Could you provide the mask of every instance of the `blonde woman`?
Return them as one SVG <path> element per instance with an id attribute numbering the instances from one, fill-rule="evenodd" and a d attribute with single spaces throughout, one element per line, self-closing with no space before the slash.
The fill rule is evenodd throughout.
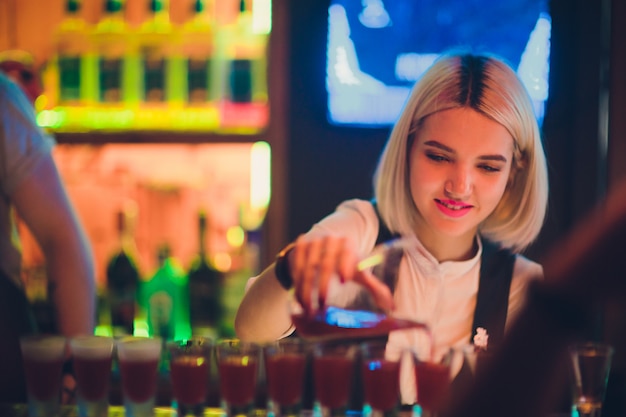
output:
<path id="1" fill-rule="evenodd" d="M 415 85 L 382 153 L 374 180 L 374 202 L 354 199 L 346 201 L 279 254 L 275 263 L 252 280 L 236 316 L 236 331 L 242 339 L 264 341 L 285 337 L 294 330 L 286 308 L 289 287 L 294 287 L 296 296 L 305 309 L 327 304 L 350 306 L 362 286 L 370 291 L 379 307 L 392 310 L 399 315 L 427 322 L 434 336 L 435 356 L 441 356 L 450 347 L 470 343 L 479 327 L 486 330 L 490 342 L 498 341 L 523 304 L 528 283 L 543 276 L 541 266 L 519 254 L 539 235 L 547 207 L 548 184 L 546 163 L 538 126 L 528 94 L 513 70 L 502 60 L 491 55 L 447 54 L 439 58 Z M 370 273 L 357 271 L 356 262 L 370 252 L 382 235 L 414 237 L 416 243 L 402 256 L 395 281 L 383 283 Z M 389 334 L 388 347 L 399 352 L 402 348 L 425 349 L 424 334 L 417 331 L 399 331 Z M 413 375 L 403 371 L 402 402 L 410 405 L 416 398 Z M 330 284 L 334 275 L 346 284 L 337 292 Z M 315 284 L 319 300 L 310 301 Z"/>

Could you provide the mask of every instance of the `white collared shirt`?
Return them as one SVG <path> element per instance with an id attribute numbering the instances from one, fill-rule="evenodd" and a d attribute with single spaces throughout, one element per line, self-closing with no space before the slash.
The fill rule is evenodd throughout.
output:
<path id="1" fill-rule="evenodd" d="M 416 238 L 415 247 L 405 252 L 400 264 L 394 295 L 395 315 L 425 322 L 431 330 L 434 344 L 433 355 L 435 360 L 439 360 L 451 347 L 460 347 L 469 343 L 476 330 L 472 328 L 479 281 L 482 250 L 482 241 L 478 238 L 479 249 L 474 257 L 468 260 L 439 262 Z M 334 212 L 314 225 L 308 235 L 336 234 L 350 240 L 359 257 L 365 257 L 372 251 L 378 236 L 378 218 L 371 203 L 365 200 L 353 199 L 341 203 Z M 510 288 L 507 321 L 507 327 L 517 315 L 523 304 L 527 287 L 532 280 L 543 278 L 542 266 L 518 254 L 516 259 Z M 423 355 L 429 351 L 430 341 L 426 333 L 418 330 L 390 332 L 387 351 L 391 356 L 399 355 L 409 349 Z M 341 307 L 348 306 L 361 289 L 357 283 L 330 285 L 327 297 L 327 304 Z M 411 404 L 416 402 L 415 378 L 411 361 L 405 360 L 401 372 L 401 394 L 403 403 Z M 247 287 L 256 279 L 251 277 Z M 292 327 L 286 334 L 293 332 Z"/>
<path id="2" fill-rule="evenodd" d="M 465 261 L 450 261 L 440 262 L 416 239 L 416 248 L 405 252 L 400 265 L 394 297 L 396 315 L 427 323 L 433 336 L 435 360 L 439 360 L 450 348 L 468 344 L 476 330 L 472 328 L 477 296 L 483 243 L 478 239 L 479 249 L 473 258 Z M 361 257 L 368 255 L 375 243 L 378 233 L 378 217 L 369 201 L 355 199 L 346 201 L 339 205 L 336 211 L 315 225 L 309 233 L 338 233 L 350 239 Z M 510 290 L 507 319 L 507 327 L 517 315 L 525 299 L 526 289 L 531 280 L 544 277 L 542 267 L 522 256 L 517 256 L 515 263 Z M 422 330 L 394 331 L 389 336 L 388 350 L 397 354 L 405 349 L 412 349 L 424 356 L 429 350 L 429 338 Z M 402 370 L 401 379 L 402 402 L 408 404 L 416 401 L 414 376 L 411 363 L 405 363 Z M 328 304 L 340 306 L 348 305 L 356 291 L 335 287 L 334 293 L 328 295 Z"/>

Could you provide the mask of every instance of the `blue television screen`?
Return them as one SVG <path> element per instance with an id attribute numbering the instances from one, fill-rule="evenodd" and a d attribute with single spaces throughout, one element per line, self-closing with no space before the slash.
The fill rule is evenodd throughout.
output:
<path id="1" fill-rule="evenodd" d="M 438 55 L 447 50 L 461 48 L 497 54 L 506 60 L 516 70 L 527 88 L 535 106 L 537 119 L 541 122 L 549 90 L 548 85 L 551 22 L 546 0 L 331 0 L 328 12 L 328 29 L 326 75 L 326 86 L 328 94 L 328 119 L 331 124 L 378 127 L 389 126 L 395 122 L 408 96 L 411 87 Z"/>

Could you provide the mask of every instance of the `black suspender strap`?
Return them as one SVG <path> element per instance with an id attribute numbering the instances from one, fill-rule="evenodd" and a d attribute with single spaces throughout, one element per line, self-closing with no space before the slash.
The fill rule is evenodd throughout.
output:
<path id="1" fill-rule="evenodd" d="M 489 346 L 498 346 L 503 339 L 507 315 L 510 288 L 516 255 L 508 250 L 499 248 L 493 242 L 483 239 L 483 249 L 478 290 L 472 330 L 475 334 L 477 328 L 481 327 L 487 330 Z"/>
<path id="2" fill-rule="evenodd" d="M 508 308 L 509 295 L 515 259 L 515 255 L 508 250 L 499 248 L 492 242 L 482 238 L 483 247 L 478 290 L 471 335 L 469 343 L 473 343 L 473 338 L 477 328 L 481 327 L 485 329 L 488 335 L 488 349 L 491 351 L 499 346 L 503 340 Z M 455 397 L 466 391 L 474 379 L 473 374 L 465 361 L 462 367 L 453 382 L 451 388 L 451 397 Z"/>

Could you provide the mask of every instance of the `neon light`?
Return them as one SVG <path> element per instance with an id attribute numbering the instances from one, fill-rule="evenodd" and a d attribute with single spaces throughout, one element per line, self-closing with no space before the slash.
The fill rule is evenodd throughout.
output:
<path id="1" fill-rule="evenodd" d="M 270 145 L 266 142 L 261 141 L 253 144 L 251 148 L 250 173 L 250 208 L 253 210 L 265 210 L 269 204 L 271 193 L 271 150 Z"/>
<path id="2" fill-rule="evenodd" d="M 134 330 L 133 334 L 134 336 L 143 337 L 149 337 L 149 330 L 148 324 L 145 318 L 135 318 L 134 321 L 134 325 L 133 323 Z"/>
<path id="3" fill-rule="evenodd" d="M 111 327 L 108 325 L 97 325 L 94 331 L 94 335 L 99 336 L 104 336 L 109 337 L 113 336 Z"/>
<path id="4" fill-rule="evenodd" d="M 230 255 L 226 253 L 217 253 L 213 258 L 213 264 L 218 271 L 226 272 L 230 270 L 232 266 L 232 259 Z"/>
<path id="5" fill-rule="evenodd" d="M 229 227 L 226 233 L 226 237 L 227 241 L 231 247 L 236 248 L 241 247 L 245 240 L 245 231 L 239 226 L 233 226 Z"/>
<path id="6" fill-rule="evenodd" d="M 252 4 L 252 32 L 258 34 L 268 34 L 271 32 L 272 24 L 272 4 L 271 0 L 255 0 Z"/>

